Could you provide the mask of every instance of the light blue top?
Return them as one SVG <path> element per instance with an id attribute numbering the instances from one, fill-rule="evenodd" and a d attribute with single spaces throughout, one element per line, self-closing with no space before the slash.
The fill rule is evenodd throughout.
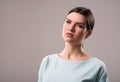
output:
<path id="1" fill-rule="evenodd" d="M 62 58 L 57 55 L 59 54 L 52 54 L 54 55 L 49 55 L 45 57 L 41 63 L 38 75 L 38 82 L 108 82 L 107 74 L 105 64 L 100 60 L 96 58 L 90 58 L 86 60 L 80 61 L 71 61 L 63 59 Z"/>

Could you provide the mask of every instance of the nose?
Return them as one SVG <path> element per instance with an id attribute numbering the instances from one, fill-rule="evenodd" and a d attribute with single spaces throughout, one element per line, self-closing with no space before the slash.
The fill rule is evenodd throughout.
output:
<path id="1" fill-rule="evenodd" d="M 71 24 L 68 29 L 72 32 L 75 32 L 75 25 L 73 24 Z"/>

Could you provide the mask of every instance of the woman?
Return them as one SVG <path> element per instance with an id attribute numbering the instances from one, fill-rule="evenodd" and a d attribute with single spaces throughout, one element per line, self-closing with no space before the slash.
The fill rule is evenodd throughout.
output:
<path id="1" fill-rule="evenodd" d="M 63 30 L 62 32 L 63 38 L 65 42 L 65 47 L 61 53 L 53 54 L 45 57 L 42 62 L 40 66 L 39 74 L 38 78 L 38 82 L 108 82 L 107 74 L 105 64 L 100 60 L 94 57 L 93 57 L 89 54 L 83 49 L 83 44 L 84 40 L 88 38 L 92 33 L 92 32 L 94 25 L 94 21 L 95 23 L 94 17 L 90 9 L 88 9 L 84 7 L 76 7 L 69 11 L 69 12 L 65 21 L 63 25 Z"/>

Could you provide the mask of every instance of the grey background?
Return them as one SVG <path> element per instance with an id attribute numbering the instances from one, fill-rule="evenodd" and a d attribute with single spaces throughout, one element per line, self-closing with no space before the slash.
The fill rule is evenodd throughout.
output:
<path id="1" fill-rule="evenodd" d="M 78 6 L 84 6 L 90 8 L 94 14 L 96 21 L 94 31 L 91 37 L 87 39 L 84 46 L 87 51 L 93 56 L 95 56 L 101 59 L 106 64 L 108 72 L 110 82 L 119 82 L 120 80 L 120 72 L 119 74 L 120 65 L 119 67 L 120 59 L 119 61 L 120 55 L 120 44 L 119 46 L 120 38 L 120 32 L 119 34 L 120 26 L 120 11 L 119 7 L 120 3 L 120 0 L 0 0 L 0 82 L 37 82 L 37 76 L 40 63 L 43 57 L 47 55 L 59 52 L 63 49 L 64 45 L 64 42 L 61 35 L 62 27 L 64 21 L 67 13 L 71 8 Z"/>

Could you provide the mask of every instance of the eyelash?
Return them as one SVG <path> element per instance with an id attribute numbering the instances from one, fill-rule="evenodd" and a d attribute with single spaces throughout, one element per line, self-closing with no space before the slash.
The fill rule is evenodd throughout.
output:
<path id="1" fill-rule="evenodd" d="M 79 24 L 76 24 L 76 26 L 78 26 L 79 28 L 83 28 L 85 27 Z M 70 24 L 71 22 L 67 20 L 66 23 Z"/>
<path id="2" fill-rule="evenodd" d="M 84 26 L 80 25 L 76 25 L 80 27 L 80 28 L 84 28 Z"/>
<path id="3" fill-rule="evenodd" d="M 71 22 L 67 20 L 66 23 L 71 23 Z"/>

